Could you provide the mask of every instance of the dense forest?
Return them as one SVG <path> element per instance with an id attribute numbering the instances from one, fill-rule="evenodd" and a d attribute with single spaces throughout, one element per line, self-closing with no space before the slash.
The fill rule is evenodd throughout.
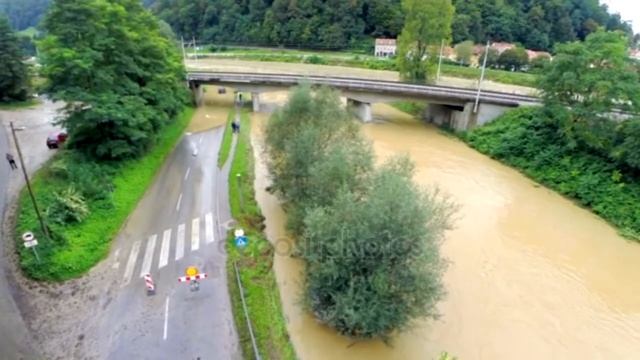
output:
<path id="1" fill-rule="evenodd" d="M 400 0 L 172 0 L 146 0 L 158 15 L 171 25 L 178 34 L 189 38 L 194 37 L 209 42 L 244 44 L 293 46 L 332 49 L 361 47 L 371 43 L 371 38 L 381 36 L 396 37 L 402 29 L 403 15 L 400 9 Z M 610 15 L 606 6 L 600 4 L 598 0 L 453 0 L 456 10 L 453 25 L 453 43 L 468 40 L 476 42 L 495 41 L 518 42 L 530 49 L 550 50 L 556 42 L 562 42 L 583 39 L 601 25 L 609 30 L 622 30 L 631 34 L 631 27 L 620 19 L 620 15 Z"/>
<path id="2" fill-rule="evenodd" d="M 371 37 L 396 37 L 403 27 L 403 15 L 400 8 L 400 0 L 143 0 L 144 4 L 169 23 L 177 34 L 189 38 L 195 37 L 203 41 L 232 44 L 271 45 L 325 49 L 357 48 L 371 46 Z M 622 21 L 619 15 L 611 15 L 598 0 L 452 0 L 457 10 L 453 22 L 453 43 L 469 40 L 476 42 L 495 41 L 519 42 L 528 49 L 550 50 L 556 42 L 564 42 L 584 38 L 600 25 L 610 30 L 620 29 L 631 34 L 631 27 Z M 38 23 L 51 0 L 0 0 L 0 12 L 6 13 L 12 26 L 15 30 L 22 30 Z"/>

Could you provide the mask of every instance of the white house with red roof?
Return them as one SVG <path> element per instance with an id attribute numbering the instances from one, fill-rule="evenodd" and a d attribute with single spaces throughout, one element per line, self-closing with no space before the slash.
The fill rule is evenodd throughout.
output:
<path id="1" fill-rule="evenodd" d="M 376 57 L 390 57 L 396 55 L 397 49 L 396 39 L 378 38 L 375 41 L 375 49 L 374 53 Z"/>

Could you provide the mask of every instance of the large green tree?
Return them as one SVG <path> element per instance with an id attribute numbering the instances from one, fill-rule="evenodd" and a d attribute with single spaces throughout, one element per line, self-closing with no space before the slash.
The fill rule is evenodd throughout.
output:
<path id="1" fill-rule="evenodd" d="M 454 9 L 450 0 L 402 0 L 402 7 L 405 14 L 405 21 L 403 30 L 398 39 L 398 55 L 397 59 L 401 75 L 405 80 L 421 82 L 433 80 L 433 67 L 434 61 L 437 57 L 437 47 L 442 41 L 449 42 L 451 35 L 451 25 Z"/>
<path id="2" fill-rule="evenodd" d="M 140 155 L 152 144 L 159 129 L 172 120 L 183 107 L 186 99 L 186 91 L 184 85 L 184 70 L 178 50 L 174 43 L 162 35 L 157 19 L 141 6 L 139 0 L 55 0 L 44 21 L 44 27 L 48 35 L 40 43 L 43 68 L 43 73 L 49 80 L 48 90 L 56 100 L 66 101 L 66 115 L 60 121 L 70 134 L 70 144 L 94 156 L 105 159 L 121 159 Z"/>
<path id="3" fill-rule="evenodd" d="M 28 97 L 29 91 L 29 83 L 28 68 L 23 62 L 23 55 L 20 48 L 19 40 L 12 30 L 6 17 L 0 15 L 0 102 L 17 101 L 23 101 Z"/>
<path id="4" fill-rule="evenodd" d="M 615 116 L 614 112 L 620 110 L 636 116 L 640 113 L 640 80 L 637 65 L 628 57 L 628 39 L 624 33 L 600 30 L 587 37 L 585 42 L 574 42 L 557 46 L 556 55 L 541 80 L 541 87 L 546 105 L 558 114 L 557 119 L 563 123 L 562 127 L 571 140 L 582 143 L 597 150 L 606 151 L 611 148 L 614 124 L 610 119 Z"/>
<path id="5" fill-rule="evenodd" d="M 386 337 L 407 327 L 414 319 L 435 315 L 435 304 L 442 295 L 440 279 L 443 267 L 438 246 L 448 222 L 451 207 L 434 193 L 423 192 L 412 183 L 412 166 L 407 159 L 395 160 L 375 171 L 373 165 L 373 151 L 349 113 L 344 110 L 336 93 L 327 89 L 321 89 L 314 93 L 307 85 L 293 91 L 287 104 L 272 116 L 265 131 L 270 170 L 273 180 L 272 190 L 280 196 L 287 211 L 289 228 L 298 238 L 298 251 L 307 264 L 305 271 L 305 302 L 316 317 L 341 333 L 356 338 Z"/>

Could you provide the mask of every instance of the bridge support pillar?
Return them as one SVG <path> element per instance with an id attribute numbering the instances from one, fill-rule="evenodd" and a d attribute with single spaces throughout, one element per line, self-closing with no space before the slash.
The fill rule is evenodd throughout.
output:
<path id="1" fill-rule="evenodd" d="M 253 112 L 259 112 L 260 110 L 260 100 L 259 93 L 257 92 L 253 92 L 251 93 L 252 99 Z"/>
<path id="2" fill-rule="evenodd" d="M 353 99 L 347 98 L 347 106 L 362 122 L 367 123 L 372 121 L 372 114 L 371 103 L 363 102 Z"/>
<path id="3" fill-rule="evenodd" d="M 195 106 L 201 106 L 204 99 L 204 90 L 202 84 L 190 83 L 190 88 L 192 92 L 193 102 Z"/>

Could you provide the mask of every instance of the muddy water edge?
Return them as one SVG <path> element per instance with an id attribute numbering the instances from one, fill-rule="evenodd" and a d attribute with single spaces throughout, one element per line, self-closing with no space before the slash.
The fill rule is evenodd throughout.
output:
<path id="1" fill-rule="evenodd" d="M 434 359 L 443 350 L 464 359 L 637 359 L 640 355 L 640 245 L 619 237 L 615 230 L 595 215 L 537 184 L 515 171 L 474 151 L 461 142 L 386 105 L 374 105 L 375 123 L 362 126 L 365 134 L 372 142 L 379 162 L 396 154 L 408 154 L 416 164 L 415 181 L 424 186 L 438 186 L 460 206 L 454 230 L 448 232 L 441 252 L 451 263 L 443 279 L 448 295 L 439 305 L 440 320 L 417 322 L 413 329 L 395 337 L 390 345 L 377 341 L 354 343 L 318 323 L 300 308 L 303 263 L 286 255 L 288 250 L 284 228 L 285 216 L 276 197 L 264 191 L 269 181 L 262 151 L 262 130 L 269 114 L 254 114 L 252 125 L 252 138 L 256 160 L 256 197 L 266 218 L 266 234 L 278 249 L 274 265 L 290 336 L 299 357 L 304 360 L 327 359 Z M 263 96 L 263 102 L 282 102 L 282 94 Z"/>

